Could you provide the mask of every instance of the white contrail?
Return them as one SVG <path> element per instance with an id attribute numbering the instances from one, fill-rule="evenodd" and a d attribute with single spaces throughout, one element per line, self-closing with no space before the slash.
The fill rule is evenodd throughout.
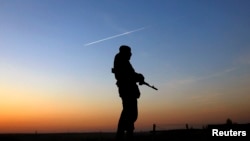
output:
<path id="1" fill-rule="evenodd" d="M 88 46 L 94 44 L 104 41 L 115 38 L 121 36 L 122 36 L 133 33 L 134 32 L 136 32 L 144 29 L 147 27 L 141 27 L 143 28 L 139 28 L 134 30 L 119 34 L 112 36 L 102 39 L 88 43 L 83 46 Z"/>

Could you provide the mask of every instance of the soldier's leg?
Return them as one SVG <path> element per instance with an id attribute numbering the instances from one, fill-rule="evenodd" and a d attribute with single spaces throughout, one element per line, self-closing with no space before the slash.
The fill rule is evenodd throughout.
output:
<path id="1" fill-rule="evenodd" d="M 118 123 L 118 125 L 116 135 L 116 140 L 118 141 L 122 141 L 124 137 L 125 132 L 127 123 L 126 116 L 126 108 L 124 108 L 124 103 L 123 105 L 123 109 L 120 116 Z"/>
<path id="2" fill-rule="evenodd" d="M 137 99 L 130 99 L 129 102 L 129 107 L 128 105 L 129 109 L 128 121 L 127 124 L 128 124 L 127 129 L 127 136 L 129 140 L 132 140 L 133 138 L 134 132 L 135 126 L 134 128 L 134 123 L 136 122 L 138 115 Z"/>
<path id="3" fill-rule="evenodd" d="M 116 134 L 116 140 L 118 141 L 122 141 L 124 137 L 125 131 L 124 123 L 122 115 L 122 113 L 118 123 L 118 126 Z"/>

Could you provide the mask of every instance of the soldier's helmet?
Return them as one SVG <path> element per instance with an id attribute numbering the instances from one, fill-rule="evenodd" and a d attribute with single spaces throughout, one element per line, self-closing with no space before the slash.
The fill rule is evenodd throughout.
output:
<path id="1" fill-rule="evenodd" d="M 119 49 L 120 52 L 131 52 L 131 48 L 129 46 L 125 45 L 121 45 Z"/>

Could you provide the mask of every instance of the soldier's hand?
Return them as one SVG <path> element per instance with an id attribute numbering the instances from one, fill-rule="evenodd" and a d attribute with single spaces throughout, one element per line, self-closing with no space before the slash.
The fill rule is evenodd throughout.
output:
<path id="1" fill-rule="evenodd" d="M 144 82 L 144 76 L 143 75 L 139 73 L 138 76 L 138 81 L 141 86 Z"/>

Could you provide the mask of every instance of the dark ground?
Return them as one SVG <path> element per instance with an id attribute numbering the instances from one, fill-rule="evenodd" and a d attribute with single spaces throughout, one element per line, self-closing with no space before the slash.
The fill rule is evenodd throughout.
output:
<path id="1" fill-rule="evenodd" d="M 176 130 L 171 130 L 154 132 L 139 132 L 135 133 L 135 141 L 175 141 L 184 140 L 201 141 L 222 140 L 227 139 L 231 139 L 239 141 L 246 141 L 244 140 L 250 141 L 249 139 L 249 135 L 246 136 L 248 137 L 213 137 L 211 136 L 212 132 L 210 129 L 180 129 Z M 114 140 L 115 134 L 113 133 L 106 133 L 98 132 L 100 133 L 95 132 L 97 133 L 57 133 L 25 134 L 0 134 L 0 141 L 116 141 Z M 249 132 L 246 133 L 250 134 Z"/>

